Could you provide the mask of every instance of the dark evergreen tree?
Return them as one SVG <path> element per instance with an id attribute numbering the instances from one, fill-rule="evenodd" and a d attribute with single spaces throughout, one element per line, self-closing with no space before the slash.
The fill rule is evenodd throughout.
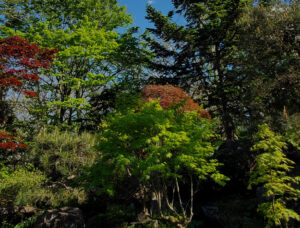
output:
<path id="1" fill-rule="evenodd" d="M 153 69 L 161 73 L 159 79 L 159 83 L 168 83 L 188 89 L 196 95 L 200 90 L 202 94 L 200 98 L 202 103 L 206 100 L 211 107 L 216 107 L 215 113 L 221 116 L 223 125 L 227 139 L 234 139 L 235 135 L 234 115 L 242 115 L 243 110 L 238 98 L 242 92 L 242 83 L 244 77 L 232 63 L 232 59 L 237 55 L 235 48 L 239 29 L 236 24 L 238 18 L 246 4 L 246 0 L 228 1 L 212 0 L 208 1 L 190 0 L 173 0 L 175 10 L 165 16 L 149 5 L 147 9 L 148 14 L 147 19 L 154 23 L 155 28 L 148 30 L 159 39 L 154 39 L 150 37 L 146 38 L 151 44 L 151 47 L 159 57 L 151 65 Z M 185 24 L 181 26 L 171 21 L 175 14 L 179 14 L 185 18 Z M 169 44 L 167 47 L 164 42 Z"/>
<path id="2" fill-rule="evenodd" d="M 156 59 L 150 64 L 155 76 L 152 76 L 152 83 L 163 84 L 167 83 L 182 87 L 187 91 L 193 94 L 193 99 L 199 99 L 201 103 L 209 106 L 211 113 L 221 117 L 223 128 L 227 138 L 233 140 L 235 136 L 237 127 L 255 128 L 259 122 L 263 121 L 267 118 L 272 119 L 273 123 L 279 121 L 275 116 L 282 115 L 283 106 L 288 105 L 288 110 L 293 109 L 293 113 L 297 112 L 296 108 L 299 95 L 299 73 L 299 42 L 297 38 L 297 21 L 299 21 L 299 9 L 295 2 L 269 1 L 252 1 L 238 0 L 234 1 L 230 0 L 225 1 L 213 0 L 206 1 L 196 0 L 173 0 L 174 9 L 166 16 L 156 10 L 152 6 L 148 6 L 147 11 L 149 20 L 154 23 L 155 28 L 148 29 L 152 34 L 145 38 L 151 45 L 152 50 L 156 53 Z M 176 23 L 180 17 L 184 17 L 184 22 L 180 24 Z M 286 87 L 292 88 L 287 92 Z"/>

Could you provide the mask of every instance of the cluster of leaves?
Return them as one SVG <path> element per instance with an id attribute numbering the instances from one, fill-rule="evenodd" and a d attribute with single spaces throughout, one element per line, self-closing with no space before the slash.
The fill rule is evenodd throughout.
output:
<path id="1" fill-rule="evenodd" d="M 19 148 L 27 148 L 27 145 L 23 143 L 18 141 L 19 140 L 15 138 L 17 137 L 11 136 L 13 135 L 8 134 L 5 132 L 0 131 L 0 149 L 5 150 L 10 150 L 14 151 Z"/>
<path id="2" fill-rule="evenodd" d="M 57 207 L 69 205 L 75 205 L 83 203 L 86 199 L 86 194 L 83 188 L 76 184 L 74 180 L 80 176 L 83 168 L 91 166 L 97 155 L 93 148 L 95 141 L 95 136 L 85 132 L 79 134 L 78 131 L 73 133 L 62 131 L 57 128 L 49 129 L 42 129 L 38 135 L 29 144 L 29 148 L 26 153 L 26 159 L 33 164 L 13 167 L 6 165 L 1 168 L 0 177 L 0 204 L 4 206 L 11 204 L 18 206 L 24 206 L 29 205 L 42 208 L 47 207 Z M 5 157 L 4 160 L 9 158 Z"/>
<path id="3" fill-rule="evenodd" d="M 85 166 L 87 167 L 91 165 L 95 159 L 97 155 L 93 148 L 96 140 L 94 135 L 86 132 L 79 133 L 76 128 L 73 133 L 66 131 L 62 131 L 56 127 L 54 129 L 46 128 L 42 129 L 39 134 L 35 136 L 33 141 L 30 146 L 31 146 L 31 154 L 40 169 L 44 171 L 48 176 L 54 179 L 65 180 L 68 178 L 74 179 L 75 177 L 80 175 L 81 168 Z"/>

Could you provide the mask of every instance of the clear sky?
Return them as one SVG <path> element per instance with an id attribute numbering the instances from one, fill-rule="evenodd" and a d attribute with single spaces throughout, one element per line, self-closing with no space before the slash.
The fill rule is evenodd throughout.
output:
<path id="1" fill-rule="evenodd" d="M 132 16 L 134 25 L 140 27 L 140 32 L 144 32 L 145 28 L 152 27 L 150 23 L 145 19 L 146 13 L 146 7 L 147 3 L 152 5 L 157 9 L 162 12 L 166 15 L 173 7 L 171 0 L 119 0 L 120 4 L 121 5 L 125 5 L 127 8 L 128 14 L 129 12 Z"/>

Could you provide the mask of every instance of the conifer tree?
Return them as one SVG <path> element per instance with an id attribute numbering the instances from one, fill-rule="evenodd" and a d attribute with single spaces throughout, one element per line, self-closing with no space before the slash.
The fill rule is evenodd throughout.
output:
<path id="1" fill-rule="evenodd" d="M 179 85 L 187 90 L 193 89 L 195 93 L 204 92 L 201 102 L 206 100 L 210 106 L 217 106 L 217 112 L 221 117 L 225 133 L 228 139 L 234 139 L 235 135 L 234 113 L 241 113 L 238 97 L 241 90 L 242 76 L 237 76 L 237 70 L 232 64 L 233 53 L 234 45 L 238 36 L 236 22 L 243 8 L 247 4 L 245 0 L 233 1 L 228 1 L 212 0 L 208 1 L 190 0 L 172 0 L 175 9 L 166 16 L 156 10 L 150 5 L 147 9 L 147 18 L 156 25 L 154 29 L 149 29 L 156 39 L 150 37 L 146 38 L 150 43 L 152 50 L 156 53 L 158 57 L 151 65 L 152 69 L 160 73 L 159 83 L 167 83 L 175 85 Z M 172 22 L 175 12 L 177 16 L 184 17 L 185 21 L 184 25 L 180 25 Z M 164 46 L 163 42 L 169 44 Z M 168 60 L 166 65 L 166 61 L 161 60 Z"/>
<path id="2" fill-rule="evenodd" d="M 150 35 L 146 39 L 150 44 L 152 50 L 156 53 L 156 57 L 150 65 L 154 73 L 151 79 L 153 84 L 166 84 L 179 85 L 205 105 L 211 107 L 212 114 L 220 116 L 227 139 L 235 139 L 237 126 L 241 126 L 248 129 L 255 127 L 272 112 L 272 117 L 276 116 L 276 112 L 280 114 L 284 104 L 288 102 L 288 109 L 298 110 L 299 92 L 299 41 L 297 37 L 297 21 L 299 21 L 299 6 L 292 1 L 287 2 L 279 1 L 246 1 L 242 0 L 234 1 L 211 0 L 207 1 L 197 0 L 172 0 L 175 9 L 165 16 L 150 5 L 147 9 L 147 18 L 154 24 L 154 28 L 149 28 Z"/>

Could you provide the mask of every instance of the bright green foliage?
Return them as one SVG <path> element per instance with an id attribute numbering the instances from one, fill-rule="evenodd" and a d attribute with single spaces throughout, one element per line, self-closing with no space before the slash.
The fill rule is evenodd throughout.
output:
<path id="1" fill-rule="evenodd" d="M 47 178 L 46 175 L 39 170 L 35 169 L 29 169 L 21 167 L 17 167 L 15 171 L 10 171 L 4 167 L 0 171 L 0 205 L 3 206 L 12 204 L 16 206 L 27 206 L 25 205 L 37 206 L 46 205 L 44 206 L 59 207 L 69 205 L 78 205 L 86 200 L 86 194 L 82 188 L 73 188 L 66 186 L 66 184 L 62 182 L 50 182 L 50 178 Z M 48 184 L 51 183 L 51 186 Z"/>
<path id="2" fill-rule="evenodd" d="M 160 216 L 165 219 L 171 219 L 168 216 L 170 212 L 178 219 L 178 223 L 186 224 L 190 222 L 193 215 L 193 201 L 194 191 L 193 182 L 210 178 L 219 184 L 224 185 L 227 178 L 217 171 L 217 167 L 220 165 L 217 160 L 212 158 L 215 148 L 210 141 L 214 138 L 211 120 L 199 118 L 199 114 L 195 111 L 189 111 L 181 112 L 179 107 L 175 107 L 165 110 L 160 106 L 158 100 L 147 103 L 141 103 L 139 107 L 128 109 L 124 112 L 116 112 L 107 119 L 102 125 L 103 129 L 98 147 L 102 154 L 102 158 L 92 171 L 91 175 L 93 181 L 92 185 L 101 185 L 103 190 L 113 195 L 114 191 L 114 185 L 124 178 L 133 176 L 138 178 L 142 189 L 150 188 L 150 194 L 156 195 L 159 205 L 164 200 L 168 200 L 167 187 L 174 187 L 179 195 L 181 194 L 177 180 L 182 181 L 187 178 L 188 182 L 192 181 L 191 186 L 191 202 L 186 204 L 192 210 L 187 213 L 183 208 L 183 203 L 180 199 L 181 210 L 175 207 L 168 201 L 169 205 L 165 216 L 161 207 Z"/>
<path id="3" fill-rule="evenodd" d="M 0 169 L 0 205 L 5 205 L 11 203 L 17 206 L 22 206 L 30 204 L 30 205 L 34 205 L 40 201 L 45 197 L 45 190 L 43 187 L 43 185 L 47 180 L 46 176 L 38 170 L 22 168 L 23 167 L 18 167 L 15 171 L 11 172 L 5 168 Z"/>
<path id="4" fill-rule="evenodd" d="M 265 191 L 264 196 L 267 197 L 268 201 L 259 205 L 258 207 L 258 211 L 262 212 L 267 222 L 267 227 L 274 225 L 281 225 L 288 222 L 291 219 L 300 220 L 300 216 L 292 210 L 286 208 L 285 200 L 298 200 L 300 195 L 300 190 L 293 187 L 292 184 L 296 184 L 300 183 L 300 177 L 292 177 L 288 176 L 288 172 L 293 168 L 294 162 L 288 159 L 282 151 L 286 146 L 281 137 L 277 135 L 269 129 L 268 125 L 264 124 L 264 125 L 259 126 L 259 130 L 255 137 L 257 142 L 252 148 L 253 151 L 262 151 L 264 152 L 257 157 L 257 166 L 255 170 L 251 172 L 249 187 L 250 189 L 254 185 L 263 184 Z"/>
<path id="5" fill-rule="evenodd" d="M 123 26 L 127 25 L 131 23 L 131 19 L 127 13 L 124 6 L 120 7 L 118 4 L 118 0 L 68 0 L 64 1 L 56 0 L 29 0 L 32 4 L 27 8 L 33 13 L 38 13 L 39 16 L 36 18 L 45 18 L 49 21 L 54 25 L 62 28 L 71 27 L 86 16 L 89 16 L 90 21 L 94 21 L 99 23 L 99 27 L 104 28 L 111 30 L 116 28 L 119 26 Z"/>
<path id="6" fill-rule="evenodd" d="M 91 91 L 99 89 L 101 85 L 106 83 L 113 78 L 109 71 L 103 71 L 104 59 L 108 58 L 112 53 L 117 50 L 118 46 L 117 40 L 118 34 L 113 31 L 108 31 L 104 28 L 98 28 L 97 22 L 89 22 L 87 15 L 84 20 L 79 22 L 71 28 L 63 29 L 55 29 L 48 22 L 40 23 L 30 27 L 27 34 L 21 34 L 34 42 L 47 47 L 58 47 L 57 57 L 50 70 L 44 73 L 47 76 L 42 78 L 42 82 L 40 87 L 40 91 L 48 103 L 41 103 L 47 105 L 50 113 L 48 115 L 52 112 L 57 113 L 57 117 L 61 122 L 74 119 L 75 109 L 76 111 L 76 118 L 82 118 L 82 110 L 86 110 L 90 108 L 87 102 L 86 97 Z"/>
<path id="7" fill-rule="evenodd" d="M 31 149 L 30 154 L 38 167 L 45 172 L 51 184 L 51 188 L 47 188 L 48 190 L 47 195 L 48 199 L 47 203 L 55 207 L 69 205 L 77 205 L 84 202 L 86 199 L 86 192 L 76 184 L 74 183 L 74 179 L 79 177 L 84 167 L 88 167 L 92 165 L 97 155 L 97 154 L 93 148 L 95 144 L 95 136 L 86 132 L 79 133 L 76 129 L 72 132 L 68 131 L 61 131 L 57 127 L 52 130 L 49 128 L 42 129 L 38 135 L 33 140 L 31 144 Z"/>
<path id="8" fill-rule="evenodd" d="M 126 114 L 116 113 L 112 116 L 101 126 L 104 128 L 98 148 L 102 153 L 102 162 L 108 161 L 116 174 L 121 176 L 129 173 L 140 176 L 141 181 L 148 181 L 153 172 L 159 172 L 161 177 L 165 178 L 174 177 L 180 177 L 180 171 L 185 168 L 196 175 L 200 179 L 205 179 L 210 177 L 221 184 L 224 184 L 224 176 L 218 173 L 216 169 L 220 164 L 215 160 L 210 158 L 213 154 L 215 149 L 211 143 L 210 140 L 214 135 L 210 121 L 206 119 L 199 119 L 197 112 L 191 112 L 177 113 L 177 109 L 163 110 L 157 101 L 142 104 L 138 111 L 131 109 Z"/>
<path id="9" fill-rule="evenodd" d="M 75 24 L 87 15 L 90 17 L 91 21 L 98 21 L 100 27 L 105 27 L 109 29 L 113 29 L 119 26 L 124 26 L 132 21 L 126 12 L 125 7 L 120 7 L 117 0 L 67 0 L 63 1 L 57 0 L 4 0 L 0 2 L 0 11 L 3 16 L 0 21 L 9 27 L 15 27 L 21 30 L 26 30 L 32 23 L 36 23 L 42 20 L 47 20 L 48 21 L 57 28 L 66 28 Z"/>
<path id="10" fill-rule="evenodd" d="M 126 13 L 125 7 L 120 7 L 117 0 L 107 0 L 103 1 L 91 0 L 77 1 L 79 0 L 57 1 L 26 0 L 18 2 L 28 21 L 18 31 L 14 25 L 9 23 L 1 28 L 1 33 L 6 36 L 13 34 L 17 34 L 44 47 L 53 47 L 58 48 L 57 57 L 50 70 L 45 71 L 39 86 L 40 97 L 30 110 L 32 114 L 41 118 L 46 115 L 48 118 L 43 121 L 52 121 L 52 123 L 63 122 L 70 124 L 75 120 L 81 122 L 85 117 L 86 112 L 91 109 L 88 98 L 94 93 L 101 90 L 115 77 L 132 71 L 136 72 L 141 66 L 136 66 L 137 62 L 142 62 L 148 53 L 146 53 L 131 31 L 120 37 L 116 30 L 119 27 L 126 26 L 131 23 L 131 19 L 130 15 Z M 10 9 L 14 6 L 13 2 L 11 5 L 7 4 L 7 8 Z"/>

